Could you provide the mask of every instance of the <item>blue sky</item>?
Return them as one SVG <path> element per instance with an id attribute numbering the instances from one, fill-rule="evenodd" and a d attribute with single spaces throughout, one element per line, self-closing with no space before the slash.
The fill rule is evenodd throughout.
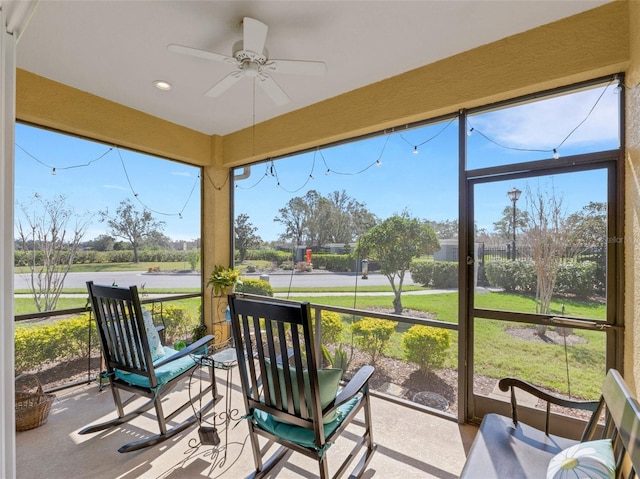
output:
<path id="1" fill-rule="evenodd" d="M 458 120 L 411 130 L 405 130 L 359 142 L 323 149 L 274 162 L 273 176 L 270 163 L 253 166 L 249 179 L 238 182 L 235 192 L 236 214 L 246 213 L 264 240 L 275 240 L 282 231 L 282 225 L 273 221 L 279 209 L 295 196 L 303 196 L 310 188 L 326 194 L 339 189 L 362 202 L 381 219 L 406 209 L 415 217 L 438 221 L 457 218 L 458 212 Z M 19 124 L 16 128 L 16 204 L 28 204 L 36 193 L 47 199 L 63 193 L 76 213 L 96 215 L 85 239 L 91 239 L 106 232 L 105 225 L 98 222 L 98 210 L 114 211 L 121 200 L 129 198 L 141 209 L 146 206 L 158 219 L 166 222 L 164 233 L 176 241 L 199 238 L 200 216 L 199 168 L 168 161 Z M 617 96 L 610 86 L 601 97 L 603 89 L 589 90 L 572 95 L 469 117 L 468 125 L 475 130 L 468 138 L 469 168 L 551 157 L 552 152 L 522 152 L 513 149 L 550 150 L 557 147 L 561 155 L 617 148 Z M 591 201 L 605 201 L 602 172 L 576 175 L 556 175 L 552 186 L 562 195 L 568 214 Z M 524 191 L 528 180 L 508 183 L 503 182 L 477 187 L 476 221 L 489 230 L 509 201 L 505 192 L 515 186 Z M 529 180 L 529 188 L 549 188 L 552 182 Z M 418 154 L 414 154 L 414 145 L 418 145 Z"/>
<path id="2" fill-rule="evenodd" d="M 236 212 L 248 214 L 264 240 L 274 240 L 283 231 L 281 224 L 272 222 L 279 208 L 283 207 L 293 196 L 303 196 L 308 189 L 315 189 L 324 194 L 343 189 L 351 196 L 366 204 L 369 209 L 382 219 L 406 209 L 414 216 L 424 219 L 439 221 L 458 218 L 458 124 L 457 120 L 411 130 L 405 130 L 363 141 L 320 150 L 275 162 L 276 177 L 270 175 L 270 164 L 254 166 L 250 177 L 238 183 L 235 193 Z M 603 89 L 588 90 L 569 97 L 561 97 L 470 117 L 467 123 L 476 130 L 468 137 L 468 165 L 470 169 L 553 157 L 552 150 L 560 145 L 558 153 L 566 156 L 578 153 L 618 148 L 617 96 L 611 87 L 606 90 L 598 102 Z M 590 201 L 606 201 L 602 171 L 569 175 L 555 175 L 554 179 L 500 182 L 478 187 L 475 212 L 477 224 L 491 231 L 494 222 L 500 219 L 503 209 L 511 204 L 506 193 L 515 186 L 524 191 L 555 188 L 557 194 L 562 196 L 567 214 L 579 210 Z M 518 206 L 522 208 L 527 200 L 523 195 Z M 550 151 L 518 151 L 513 148 Z M 414 145 L 418 145 L 418 154 L 414 154 Z M 381 166 L 375 164 L 379 158 Z"/>
<path id="3" fill-rule="evenodd" d="M 37 192 L 42 198 L 51 199 L 60 194 L 66 195 L 68 204 L 80 215 L 87 214 L 95 216 L 85 238 L 92 239 L 107 232 L 105 225 L 99 222 L 98 211 L 107 210 L 114 212 L 121 200 L 130 199 L 140 211 L 145 207 L 153 212 L 156 219 L 167 222 L 163 233 L 175 240 L 190 240 L 200 237 L 200 202 L 199 169 L 176 162 L 163 160 L 134 152 L 18 124 L 16 128 L 16 157 L 15 188 L 16 204 L 28 204 Z M 16 207 L 16 217 L 21 213 Z"/>

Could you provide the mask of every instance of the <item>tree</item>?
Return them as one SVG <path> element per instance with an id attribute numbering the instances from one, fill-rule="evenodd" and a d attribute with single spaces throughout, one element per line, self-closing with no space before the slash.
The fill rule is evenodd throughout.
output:
<path id="1" fill-rule="evenodd" d="M 112 251 L 114 248 L 115 238 L 109 235 L 103 234 L 97 237 L 93 240 L 87 242 L 86 245 L 92 248 L 97 251 Z"/>
<path id="2" fill-rule="evenodd" d="M 405 273 L 409 268 L 412 259 L 438 250 L 440 246 L 437 237 L 433 228 L 415 218 L 411 218 L 406 211 L 399 215 L 395 215 L 385 220 L 362 235 L 356 247 L 357 257 L 378 260 L 382 272 L 390 282 L 394 295 L 393 305 L 395 313 L 400 314 L 402 310 L 401 295 Z"/>
<path id="3" fill-rule="evenodd" d="M 510 243 L 513 237 L 513 205 L 504 207 L 501 219 L 498 221 L 493 223 L 495 233 L 503 240 Z M 528 227 L 530 221 L 529 216 L 529 212 L 525 209 L 516 207 L 516 232 L 519 228 L 521 231 Z"/>
<path id="4" fill-rule="evenodd" d="M 434 221 L 426 220 L 425 223 L 432 227 L 436 233 L 436 234 L 439 239 L 453 239 L 458 237 L 458 220 L 452 220 Z"/>
<path id="5" fill-rule="evenodd" d="M 285 227 L 285 232 L 281 235 L 281 239 L 292 241 L 295 245 L 299 245 L 303 243 L 304 231 L 308 214 L 308 208 L 303 198 L 299 197 L 295 197 L 290 200 L 285 207 L 278 209 L 279 216 L 274 217 L 274 222 L 282 223 Z"/>
<path id="6" fill-rule="evenodd" d="M 116 212 L 115 216 L 109 216 L 108 210 L 100 211 L 101 222 L 106 221 L 111 230 L 111 235 L 122 238 L 130 243 L 133 250 L 134 263 L 138 263 L 138 250 L 142 245 L 145 239 L 158 234 L 164 228 L 165 222 L 156 220 L 152 215 L 150 211 L 145 208 L 140 213 L 135 207 L 128 198 L 120 202 Z"/>
<path id="7" fill-rule="evenodd" d="M 366 231 L 375 225 L 376 219 L 374 215 L 366 209 L 365 205 L 348 196 L 345 191 L 335 191 L 324 197 L 316 190 L 310 190 L 302 197 L 292 198 L 285 207 L 279 210 L 279 215 L 274 218 L 274 222 L 279 222 L 285 225 L 285 233 L 281 234 L 281 239 L 293 241 L 296 245 L 305 244 L 319 249 L 327 243 L 338 243 L 347 244 L 356 240 Z"/>
<path id="8" fill-rule="evenodd" d="M 331 224 L 329 228 L 330 232 L 330 242 L 347 244 L 357 239 L 364 233 L 376 224 L 376 216 L 368 210 L 364 204 L 348 196 L 345 190 L 340 191 L 334 191 L 326 196 L 332 206 Z"/>
<path id="9" fill-rule="evenodd" d="M 603 251 L 607 243 L 607 205 L 603 202 L 590 202 L 580 211 L 572 214 L 567 217 L 566 223 L 569 233 L 568 238 L 571 249 L 575 254 L 593 250 Z"/>
<path id="10" fill-rule="evenodd" d="M 170 250 L 172 245 L 172 241 L 170 237 L 156 230 L 149 233 L 142 242 L 141 246 L 146 249 L 155 250 Z"/>
<path id="11" fill-rule="evenodd" d="M 20 241 L 22 245 L 22 250 L 29 250 L 33 252 L 32 259 L 29 265 L 29 284 L 38 311 L 50 311 L 55 309 L 64 284 L 65 279 L 73 263 L 74 258 L 90 222 L 90 215 L 78 216 L 66 203 L 65 195 L 59 195 L 52 200 L 46 200 L 35 194 L 35 201 L 28 205 L 22 204 L 20 208 L 24 217 L 17 220 L 17 227 Z M 73 218 L 75 222 L 71 230 L 68 229 Z"/>
<path id="12" fill-rule="evenodd" d="M 550 314 L 550 305 L 557 276 L 557 271 L 568 246 L 567 238 L 566 217 L 563 210 L 562 198 L 556 195 L 553 189 L 550 193 L 544 192 L 539 189 L 533 194 L 528 185 L 526 189 L 527 207 L 529 214 L 529 223 L 523 234 L 524 239 L 531 249 L 531 253 L 535 266 L 537 276 L 536 307 L 536 313 Z M 543 327 L 538 330 L 541 336 L 547 329 Z"/>
<path id="13" fill-rule="evenodd" d="M 305 239 L 307 245 L 319 249 L 326 243 L 331 242 L 332 238 L 331 232 L 334 220 L 334 208 L 331 202 L 327 198 L 323 197 L 315 190 L 310 190 L 304 197 L 306 205 L 307 216 L 305 224 Z"/>
<path id="14" fill-rule="evenodd" d="M 240 262 L 245 261 L 247 250 L 257 246 L 263 241 L 256 233 L 258 228 L 249 222 L 249 216 L 243 213 L 236 217 L 234 228 L 235 242 L 235 247 L 239 252 L 239 258 Z"/>

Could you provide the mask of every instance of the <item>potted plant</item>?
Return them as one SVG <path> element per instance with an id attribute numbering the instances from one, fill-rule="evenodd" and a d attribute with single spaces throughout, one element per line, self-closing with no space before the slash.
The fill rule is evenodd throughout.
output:
<path id="1" fill-rule="evenodd" d="M 228 287 L 234 287 L 239 284 L 242 284 L 239 271 L 233 268 L 225 267 L 221 265 L 215 265 L 213 271 L 210 276 L 207 285 L 213 285 L 215 296 L 220 296 L 226 292 Z"/>

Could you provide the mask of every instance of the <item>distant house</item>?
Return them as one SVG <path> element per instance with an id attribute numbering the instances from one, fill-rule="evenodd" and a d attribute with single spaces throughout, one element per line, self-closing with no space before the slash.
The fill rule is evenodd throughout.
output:
<path id="1" fill-rule="evenodd" d="M 458 261 L 458 239 L 443 239 L 439 241 L 441 248 L 440 250 L 434 253 L 434 261 Z"/>

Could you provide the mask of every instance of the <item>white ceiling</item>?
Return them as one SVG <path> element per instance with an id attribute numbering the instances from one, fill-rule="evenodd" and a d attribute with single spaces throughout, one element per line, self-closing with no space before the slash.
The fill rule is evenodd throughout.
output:
<path id="1" fill-rule="evenodd" d="M 272 74 L 274 78 L 292 100 L 279 108 L 258 88 L 255 95 L 255 122 L 260 122 L 516 33 L 599 6 L 609 0 L 550 0 L 336 1 L 206 1 L 134 0 L 120 1 L 92 0 L 40 0 L 18 43 L 17 63 L 20 68 L 204 133 L 222 135 L 250 126 L 253 120 L 253 80 L 245 77 L 219 98 L 204 97 L 204 93 L 235 68 L 230 65 L 179 55 L 166 50 L 172 42 L 231 56 L 234 43 L 242 38 L 241 20 L 246 15 L 269 25 L 266 47 L 271 58 L 317 60 L 326 62 L 328 73 L 322 77 L 314 77 Z M 154 80 L 166 80 L 175 87 L 169 93 L 154 88 Z"/>

